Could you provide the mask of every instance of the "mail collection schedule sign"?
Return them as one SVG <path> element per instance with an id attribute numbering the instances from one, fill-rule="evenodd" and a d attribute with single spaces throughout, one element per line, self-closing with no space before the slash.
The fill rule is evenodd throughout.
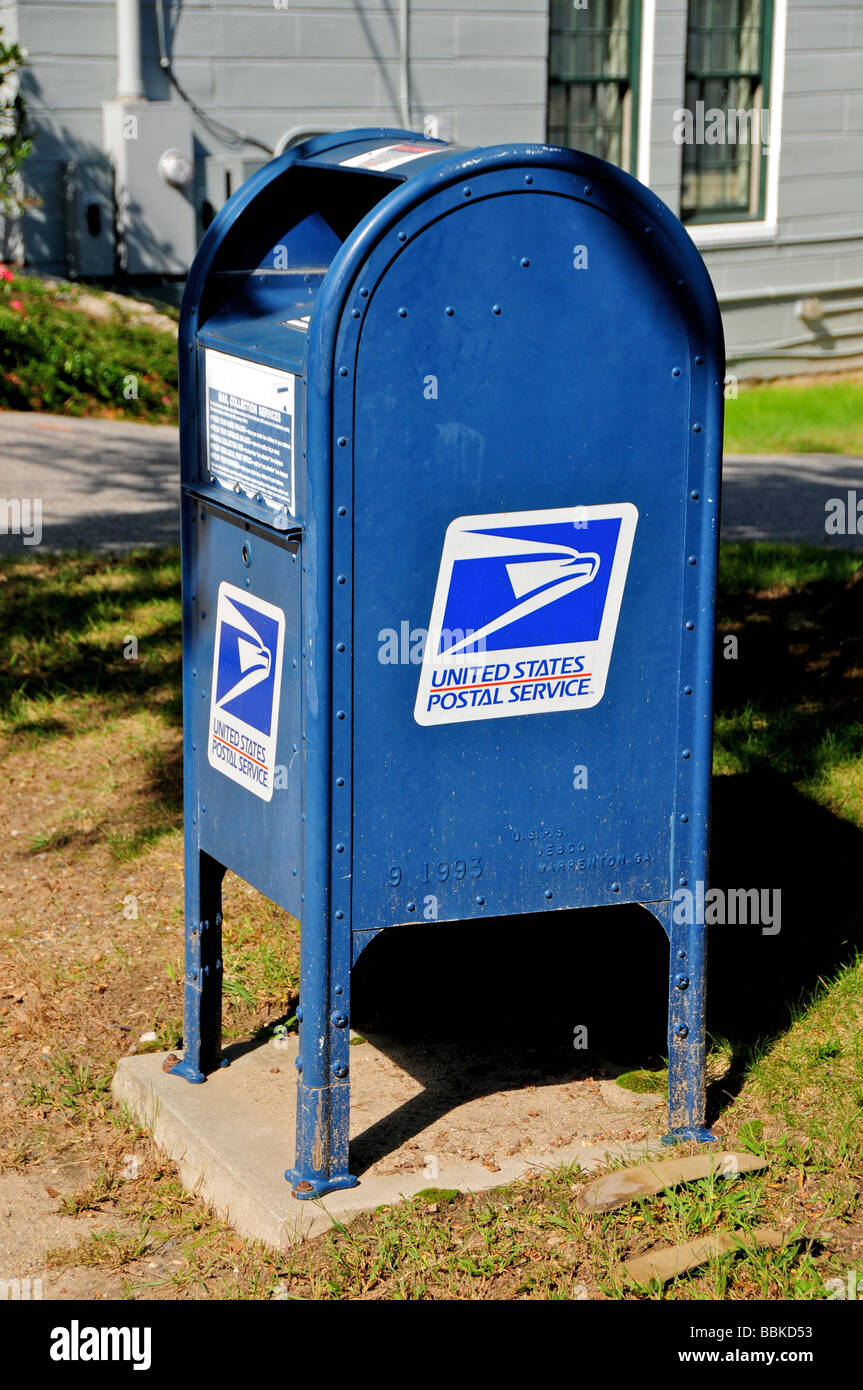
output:
<path id="1" fill-rule="evenodd" d="M 417 723 L 431 725 L 592 707 L 603 698 L 639 511 L 630 501 L 592 506 L 457 518 L 447 527 L 414 713 Z"/>
<path id="2" fill-rule="evenodd" d="M 208 471 L 222 486 L 294 515 L 293 421 L 294 413 L 295 379 L 291 373 L 278 371 L 213 350 L 207 349 L 205 355 Z"/>

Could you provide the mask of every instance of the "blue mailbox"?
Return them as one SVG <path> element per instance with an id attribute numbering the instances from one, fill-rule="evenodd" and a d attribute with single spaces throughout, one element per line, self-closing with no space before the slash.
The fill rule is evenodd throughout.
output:
<path id="1" fill-rule="evenodd" d="M 707 880 L 712 664 L 724 362 L 720 316 L 704 265 L 682 226 L 658 198 L 622 171 L 577 151 L 531 144 L 465 150 L 398 130 L 360 130 L 314 139 L 267 164 L 233 196 L 207 231 L 191 271 L 180 321 L 187 920 L 184 1057 L 174 1071 L 196 1083 L 221 1064 L 221 878 L 228 867 L 301 920 L 300 1038 L 294 1195 L 307 1198 L 356 1183 L 349 1166 L 350 969 L 372 937 L 389 926 L 544 913 L 546 939 L 580 930 L 575 908 L 636 902 L 658 918 L 669 939 L 669 1138 L 711 1138 L 704 1126 L 704 925 L 675 921 L 675 890 Z"/>

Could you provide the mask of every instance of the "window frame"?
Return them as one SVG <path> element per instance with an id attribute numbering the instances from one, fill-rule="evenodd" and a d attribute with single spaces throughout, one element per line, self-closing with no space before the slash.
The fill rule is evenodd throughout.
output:
<path id="1" fill-rule="evenodd" d="M 731 247 L 759 246 L 774 240 L 778 230 L 779 183 L 780 177 L 788 11 L 788 0 L 773 0 L 773 47 L 771 65 L 770 145 L 767 151 L 766 202 L 763 221 L 690 222 L 686 224 L 688 233 L 698 249 L 705 252 Z"/>
<path id="2" fill-rule="evenodd" d="M 775 74 L 775 47 L 777 10 L 784 7 L 784 0 L 762 0 L 763 12 L 758 69 L 744 72 L 741 68 L 690 70 L 688 63 L 691 4 L 687 4 L 684 57 L 684 103 L 686 99 L 686 88 L 690 81 L 730 80 L 750 78 L 757 72 L 761 94 L 760 109 L 769 111 L 772 128 L 775 108 L 771 106 Z M 681 147 L 680 191 L 681 205 L 679 211 L 680 219 L 688 230 L 729 226 L 736 228 L 757 227 L 765 224 L 767 218 L 770 147 L 761 141 L 759 132 L 760 152 L 753 151 L 749 167 L 751 177 L 753 167 L 758 160 L 758 196 L 756 209 L 747 212 L 740 206 L 715 206 L 684 215 L 682 203 L 685 145 Z M 771 141 L 777 134 L 771 129 Z"/>
<path id="3" fill-rule="evenodd" d="M 628 150 L 628 164 L 619 166 L 635 177 L 639 161 L 640 97 L 642 66 L 642 36 L 643 0 L 626 0 L 628 11 L 628 32 L 629 36 L 628 69 L 625 79 L 610 78 L 603 74 L 579 75 L 575 77 L 562 77 L 551 72 L 552 40 L 557 35 L 576 31 L 564 31 L 552 28 L 553 11 L 550 4 L 548 14 L 548 32 L 546 62 L 546 139 L 551 144 L 551 101 L 552 87 L 594 86 L 603 83 L 618 83 L 630 94 L 630 110 L 626 128 L 621 121 L 622 142 Z M 590 17 L 589 5 L 585 10 L 575 12 Z"/>

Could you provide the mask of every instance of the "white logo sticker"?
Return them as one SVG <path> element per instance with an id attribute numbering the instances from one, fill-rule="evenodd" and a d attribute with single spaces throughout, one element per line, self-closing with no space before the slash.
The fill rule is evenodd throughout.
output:
<path id="1" fill-rule="evenodd" d="M 208 743 L 208 762 L 213 767 L 266 801 L 272 798 L 276 749 L 285 621 L 283 610 L 225 582 L 219 586 Z"/>
<path id="2" fill-rule="evenodd" d="M 440 150 L 442 146 L 427 142 L 404 142 L 387 146 L 377 147 L 341 161 L 341 166 L 371 169 L 381 173 Z"/>
<path id="3" fill-rule="evenodd" d="M 638 515 L 631 502 L 548 510 L 460 517 L 451 522 L 446 533 L 414 714 L 417 723 L 425 725 L 590 708 L 603 698 Z"/>

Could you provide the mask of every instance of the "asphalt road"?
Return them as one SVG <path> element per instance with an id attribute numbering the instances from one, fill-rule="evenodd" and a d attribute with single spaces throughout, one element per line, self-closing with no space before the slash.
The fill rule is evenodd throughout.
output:
<path id="1" fill-rule="evenodd" d="M 143 544 L 177 543 L 179 539 L 178 437 L 175 428 L 99 420 L 80 420 L 48 415 L 0 412 L 0 554 L 36 551 L 37 545 L 25 545 L 25 535 L 10 532 L 10 499 L 24 503 L 24 520 L 34 523 L 33 501 L 41 500 L 41 546 L 50 549 L 82 547 L 95 550 L 121 549 Z M 723 469 L 722 534 L 725 539 L 766 539 L 814 542 L 863 551 L 863 534 L 828 536 L 825 532 L 826 502 L 856 489 L 863 503 L 863 458 L 826 454 L 790 455 L 728 456 Z"/>
<path id="2" fill-rule="evenodd" d="M 97 550 L 121 549 L 143 544 L 179 543 L 178 431 L 173 427 L 100 420 L 85 420 L 33 413 L 1 412 L 0 417 L 0 496 L 8 505 L 0 508 L 0 554 L 37 551 L 21 534 L 9 534 L 9 499 L 19 499 L 33 524 L 32 502 L 41 499 L 42 546 L 51 550 L 82 547 Z"/>

